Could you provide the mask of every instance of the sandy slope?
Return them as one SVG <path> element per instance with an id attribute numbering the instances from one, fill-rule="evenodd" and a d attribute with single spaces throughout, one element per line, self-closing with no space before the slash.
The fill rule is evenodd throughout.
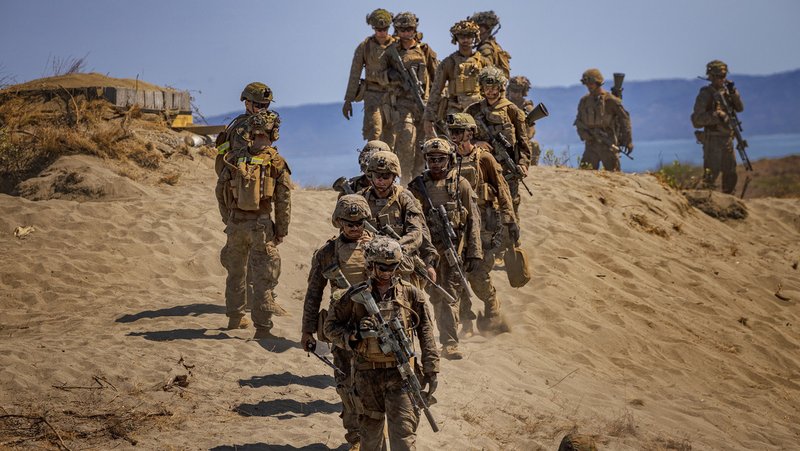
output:
<path id="1" fill-rule="evenodd" d="M 443 430 L 435 435 L 423 421 L 419 431 L 420 449 L 555 449 L 562 435 L 573 428 L 597 436 L 604 449 L 792 449 L 800 438 L 800 311 L 800 247 L 800 200 L 748 200 L 749 219 L 723 223 L 692 209 L 678 193 L 666 190 L 649 176 L 581 172 L 570 169 L 534 168 L 532 178 L 536 197 L 522 203 L 523 243 L 534 263 L 535 278 L 522 290 L 511 289 L 501 272 L 494 276 L 513 332 L 496 337 L 474 337 L 464 341 L 465 361 L 444 361 L 435 413 Z M 285 340 L 249 341 L 252 331 L 224 331 L 224 271 L 217 258 L 225 238 L 213 197 L 213 173 L 209 159 L 177 156 L 186 170 L 177 186 L 138 186 L 144 194 L 112 201 L 30 200 L 0 195 L 0 414 L 45 417 L 53 428 L 37 420 L 5 417 L 0 422 L 0 446 L 59 446 L 54 429 L 70 449 L 118 447 L 144 449 L 325 449 L 343 444 L 338 401 L 327 367 L 298 348 L 301 305 L 311 252 L 334 233 L 328 218 L 335 198 L 334 192 L 298 190 L 294 193 L 293 226 L 287 242 L 280 246 L 284 264 L 278 298 L 291 315 L 277 319 L 275 332 Z M 35 225 L 36 231 L 22 240 L 12 236 L 15 226 Z M 167 384 L 175 375 L 189 375 L 187 388 Z M 773 295 L 780 285 L 786 302 Z"/>

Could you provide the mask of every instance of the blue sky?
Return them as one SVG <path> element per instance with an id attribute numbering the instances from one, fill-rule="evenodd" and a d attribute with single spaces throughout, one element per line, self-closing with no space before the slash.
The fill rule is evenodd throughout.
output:
<path id="1" fill-rule="evenodd" d="M 245 0 L 233 1 L 195 0 L 158 1 L 84 0 L 2 0 L 0 10 L 0 76 L 13 76 L 20 82 L 49 75 L 49 59 L 87 56 L 87 69 L 121 78 L 134 78 L 191 91 L 204 115 L 213 115 L 240 109 L 239 94 L 246 83 L 259 79 L 274 88 L 276 102 L 281 106 L 342 101 L 354 47 L 371 32 L 364 19 L 373 8 L 383 7 L 395 13 L 410 10 L 420 17 L 420 30 L 441 59 L 454 50 L 447 31 L 453 23 L 477 11 L 493 9 L 502 20 L 498 40 L 512 55 L 512 73 L 529 76 L 535 86 L 563 86 L 575 84 L 587 67 L 599 67 L 604 73 L 625 72 L 629 81 L 662 78 L 690 78 L 703 74 L 706 61 L 717 58 L 725 60 L 734 74 L 766 74 L 800 68 L 800 28 L 795 24 L 800 15 L 800 0 L 680 0 L 662 1 L 632 0 L 492 1 L 452 0 L 420 1 L 363 1 L 298 0 L 291 2 Z"/>

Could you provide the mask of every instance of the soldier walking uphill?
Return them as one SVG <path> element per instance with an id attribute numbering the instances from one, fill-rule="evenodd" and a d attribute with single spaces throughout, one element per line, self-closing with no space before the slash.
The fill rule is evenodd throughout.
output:
<path id="1" fill-rule="evenodd" d="M 474 13 L 469 19 L 475 23 L 480 27 L 479 41 L 477 45 L 478 52 L 491 61 L 494 66 L 502 70 L 507 79 L 510 75 L 510 54 L 504 50 L 497 42 L 494 36 L 500 28 L 500 23 L 499 18 L 492 10 Z M 497 26 L 497 31 L 494 30 Z"/>
<path id="2" fill-rule="evenodd" d="M 743 112 L 744 106 L 738 91 L 731 82 L 727 80 L 728 68 L 724 62 L 717 60 L 707 63 L 706 72 L 710 84 L 701 88 L 696 99 L 691 119 L 693 126 L 704 130 L 695 132 L 698 140 L 703 145 L 704 165 L 704 185 L 709 188 L 713 188 L 721 171 L 722 174 L 722 192 L 730 194 L 734 192 L 737 183 L 736 162 L 733 145 L 734 133 L 728 123 L 730 119 L 722 106 L 723 100 L 736 112 Z"/>
<path id="3" fill-rule="evenodd" d="M 575 125 L 580 139 L 585 142 L 585 150 L 581 160 L 581 168 L 598 170 L 601 161 L 605 170 L 614 171 L 620 171 L 620 155 L 621 148 L 627 148 L 627 153 L 632 152 L 633 148 L 630 119 L 628 112 L 624 108 L 620 99 L 603 89 L 604 78 L 599 70 L 593 68 L 585 71 L 580 82 L 586 86 L 588 93 L 580 99 Z"/>
<path id="4" fill-rule="evenodd" d="M 459 299 L 470 292 L 463 271 L 472 272 L 480 266 L 483 256 L 480 236 L 481 224 L 475 195 L 468 181 L 451 170 L 454 157 L 450 142 L 440 138 L 435 138 L 425 142 L 423 149 L 429 169 L 409 183 L 409 188 L 422 205 L 433 243 L 441 256 L 436 269 L 438 283 L 450 294 L 452 300 L 448 301 L 442 294 L 434 290 L 428 291 L 435 310 L 443 357 L 450 359 L 459 359 L 464 356 L 458 348 L 457 328 L 459 320 L 460 304 Z"/>
<path id="5" fill-rule="evenodd" d="M 421 351 L 421 363 L 413 357 L 409 367 L 401 367 L 412 372 L 421 365 L 422 385 L 428 385 L 428 397 L 436 390 L 439 360 L 433 335 L 433 328 L 429 311 L 420 292 L 410 284 L 395 276 L 395 271 L 402 258 L 402 250 L 398 242 L 380 235 L 364 246 L 369 278 L 365 284 L 350 289 L 339 299 L 333 301 L 324 325 L 324 333 L 337 347 L 353 354 L 354 386 L 363 407 L 363 413 L 359 417 L 361 450 L 385 450 L 384 421 L 388 426 L 389 447 L 394 451 L 416 449 L 416 431 L 419 421 L 419 414 L 411 399 L 405 375 L 399 370 L 398 356 L 393 352 L 385 353 L 382 349 L 386 342 L 377 340 L 382 321 L 397 322 L 399 331 L 409 339 L 413 351 L 415 335 Z M 358 302 L 370 296 L 378 311 L 373 314 L 368 313 L 366 305 Z"/>
<path id="6" fill-rule="evenodd" d="M 527 176 L 531 155 L 525 120 L 525 114 L 515 105 L 505 97 L 507 79 L 497 67 L 488 67 L 481 70 L 478 78 L 483 100 L 468 107 L 466 112 L 472 116 L 478 125 L 476 138 L 491 143 L 495 158 L 503 165 L 504 176 L 508 182 L 516 216 L 521 200 L 519 186 L 522 179 Z"/>
<path id="7" fill-rule="evenodd" d="M 323 329 L 324 314 L 320 316 L 320 307 L 325 287 L 330 283 L 333 300 L 338 297 L 351 286 L 364 282 L 368 278 L 364 246 L 373 237 L 364 229 L 364 221 L 371 219 L 369 207 L 362 195 L 348 194 L 338 199 L 332 218 L 332 223 L 340 232 L 338 236 L 329 240 L 313 254 L 308 280 L 308 284 L 304 302 L 301 343 L 306 350 L 314 351 L 316 344 L 314 334 Z M 346 430 L 345 438 L 352 448 L 356 449 L 360 440 L 358 418 L 360 405 L 354 394 L 351 363 L 352 351 L 341 347 L 334 347 L 332 351 L 334 363 L 342 372 L 336 374 L 336 389 L 342 399 L 343 411 L 341 416 Z M 324 334 L 318 334 L 323 340 Z M 345 278 L 340 280 L 339 274 Z"/>
<path id="8" fill-rule="evenodd" d="M 224 167 L 220 174 L 216 191 L 221 213 L 226 224 L 227 241 L 221 252 L 220 260 L 228 273 L 226 281 L 226 313 L 229 318 L 228 329 L 241 328 L 247 323 L 244 319 L 247 270 L 249 261 L 253 292 L 251 315 L 256 328 L 255 338 L 268 338 L 273 325 L 271 316 L 283 312 L 274 299 L 272 292 L 277 284 L 280 273 L 280 257 L 276 248 L 288 233 L 290 218 L 290 170 L 286 162 L 271 144 L 277 138 L 276 115 L 268 111 L 260 111 L 247 119 L 243 125 L 235 130 L 231 150 L 223 156 Z"/>
<path id="9" fill-rule="evenodd" d="M 423 117 L 423 124 L 426 138 L 432 138 L 436 136 L 434 123 L 443 120 L 446 114 L 463 112 L 466 107 L 481 100 L 481 96 L 478 81 L 478 75 L 482 68 L 492 65 L 489 60 L 474 50 L 474 45 L 479 35 L 479 26 L 472 21 L 464 20 L 453 25 L 450 30 L 452 43 L 458 45 L 458 50 L 444 59 L 436 71 L 429 99 Z M 442 97 L 446 86 L 448 97 Z M 441 110 L 445 115 L 440 115 Z"/>
<path id="10" fill-rule="evenodd" d="M 386 49 L 395 39 L 387 33 L 392 20 L 392 14 L 384 9 L 376 9 L 366 17 L 366 22 L 374 29 L 374 34 L 359 44 L 354 53 L 342 111 L 345 118 L 349 120 L 352 115 L 352 102 L 364 101 L 364 115 L 362 133 L 364 140 L 381 140 L 388 143 L 392 142 L 391 129 L 387 113 L 382 107 L 388 94 L 389 84 L 383 55 Z M 360 78 L 363 69 L 366 78 Z"/>
<path id="11" fill-rule="evenodd" d="M 529 79 L 524 76 L 514 76 L 509 81 L 507 92 L 507 98 L 519 108 L 527 115 L 535 108 L 533 101 L 527 98 L 531 85 Z M 530 165 L 538 165 L 541 154 L 541 148 L 538 142 L 534 139 L 535 133 L 535 123 L 528 123 L 528 131 L 529 145 L 531 149 L 531 158 Z"/>
<path id="12" fill-rule="evenodd" d="M 500 303 L 491 279 L 490 273 L 494 266 L 496 253 L 501 249 L 503 228 L 505 228 L 514 243 L 519 241 L 520 229 L 516 221 L 511 197 L 508 185 L 502 175 L 502 169 L 491 154 L 491 146 L 485 142 L 477 141 L 473 139 L 477 126 L 472 116 L 466 113 L 457 113 L 448 117 L 447 123 L 450 135 L 456 146 L 456 156 L 458 173 L 468 181 L 477 195 L 477 206 L 481 216 L 481 240 L 483 252 L 483 259 L 476 269 L 468 274 L 468 280 L 477 297 L 483 301 L 485 309 L 484 315 L 478 317 L 478 330 L 507 331 L 508 327 L 500 316 Z M 472 325 L 473 314 L 469 295 L 461 299 L 460 317 L 464 334 L 473 334 Z"/>
<path id="13" fill-rule="evenodd" d="M 393 131 L 395 142 L 389 144 L 399 157 L 403 174 L 401 181 L 404 185 L 414 176 L 420 174 L 424 168 L 424 159 L 417 143 L 422 139 L 423 132 L 421 122 L 431 83 L 438 65 L 437 54 L 426 44 L 418 41 L 418 18 L 412 12 L 401 12 L 392 19 L 396 34 L 399 39 L 389 46 L 386 52 L 389 79 L 393 82 L 392 101 L 394 108 L 392 115 Z"/>
<path id="14" fill-rule="evenodd" d="M 367 169 L 371 156 L 380 151 L 384 151 L 391 152 L 390 147 L 384 142 L 377 140 L 373 140 L 366 143 L 359 153 L 358 162 L 362 174 L 351 178 L 341 177 L 334 182 L 333 187 L 339 193 L 339 197 L 345 194 L 352 194 L 357 193 L 371 186 L 369 178 L 367 174 Z"/>

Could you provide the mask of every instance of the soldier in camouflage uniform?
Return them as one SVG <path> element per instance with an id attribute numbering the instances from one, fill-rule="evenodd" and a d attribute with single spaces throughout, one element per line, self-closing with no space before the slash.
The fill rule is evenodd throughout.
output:
<path id="1" fill-rule="evenodd" d="M 699 142 L 703 145 L 704 165 L 704 185 L 708 188 L 713 188 L 721 171 L 722 174 L 722 192 L 730 194 L 734 192 L 737 183 L 736 164 L 736 159 L 733 146 L 734 134 L 728 125 L 729 118 L 721 106 L 720 97 L 724 97 L 725 101 L 737 112 L 743 111 L 744 107 L 740 94 L 731 81 L 727 80 L 728 67 L 724 62 L 717 60 L 707 63 L 706 72 L 710 84 L 701 88 L 695 102 L 691 119 L 693 127 L 705 129 L 695 133 Z"/>
<path id="2" fill-rule="evenodd" d="M 522 175 L 526 178 L 531 159 L 531 153 L 525 120 L 525 113 L 505 97 L 507 79 L 497 67 L 487 67 L 480 72 L 479 78 L 480 88 L 484 99 L 479 102 L 469 106 L 466 110 L 477 122 L 484 125 L 477 130 L 476 139 L 493 143 L 495 145 L 497 135 L 502 134 L 513 147 L 507 152 Z M 508 182 L 514 206 L 515 215 L 517 214 L 521 198 L 519 191 L 520 179 L 514 176 L 510 169 L 504 167 L 504 176 Z"/>
<path id="3" fill-rule="evenodd" d="M 593 68 L 585 71 L 580 82 L 586 86 L 588 93 L 580 99 L 575 125 L 580 139 L 585 142 L 585 150 L 581 160 L 581 168 L 598 170 L 601 161 L 605 170 L 614 171 L 620 171 L 620 147 L 626 147 L 629 151 L 633 150 L 630 119 L 628 112 L 624 108 L 620 99 L 603 89 L 604 78 L 599 70 Z"/>
<path id="4" fill-rule="evenodd" d="M 304 301 L 301 342 L 304 349 L 313 351 L 316 346 L 315 333 L 323 328 L 324 314 L 320 319 L 320 307 L 325 287 L 330 283 L 333 298 L 340 295 L 349 287 L 366 281 L 368 277 L 363 245 L 373 238 L 364 228 L 364 221 L 372 219 L 368 205 L 362 196 L 355 194 L 346 194 L 338 200 L 332 217 L 332 223 L 341 230 L 338 236 L 329 240 L 314 253 L 308 278 L 308 285 Z M 352 354 L 348 349 L 335 346 L 332 350 L 334 365 L 341 370 L 343 374 L 336 373 L 336 389 L 342 399 L 343 411 L 341 416 L 346 430 L 345 438 L 353 449 L 358 449 L 359 439 L 358 415 L 361 407 L 353 392 L 351 360 Z M 345 280 L 338 280 L 337 268 Z"/>
<path id="5" fill-rule="evenodd" d="M 379 151 L 384 151 L 391 152 L 390 147 L 382 141 L 378 140 L 373 140 L 366 143 L 359 153 L 358 161 L 361 172 L 360 175 L 347 179 L 343 176 L 334 183 L 333 188 L 339 192 L 339 197 L 344 195 L 357 193 L 371 186 L 369 178 L 367 174 L 367 169 L 369 161 L 372 155 Z"/>
<path id="6" fill-rule="evenodd" d="M 479 35 L 479 26 L 472 21 L 464 20 L 456 23 L 450 30 L 452 43 L 458 45 L 458 50 L 444 59 L 436 71 L 428 102 L 423 117 L 423 124 L 426 138 L 432 138 L 436 136 L 434 123 L 443 119 L 448 114 L 459 112 L 463 112 L 466 107 L 482 99 L 478 82 L 478 75 L 482 68 L 492 65 L 491 61 L 474 50 L 474 45 Z M 445 91 L 448 96 L 443 98 Z M 444 116 L 438 113 L 444 111 Z"/>
<path id="7" fill-rule="evenodd" d="M 393 141 L 391 134 L 391 125 L 388 119 L 387 111 L 382 107 L 388 95 L 389 85 L 385 62 L 383 55 L 386 49 L 395 39 L 387 33 L 392 20 L 392 14 L 384 9 L 376 9 L 367 16 L 366 21 L 374 30 L 374 34 L 359 44 L 354 53 L 342 111 L 345 118 L 349 120 L 352 115 L 352 102 L 364 100 L 364 118 L 362 134 L 364 140 L 381 140 L 388 143 Z M 360 78 L 363 69 L 365 73 L 365 79 Z"/>
<path id="8" fill-rule="evenodd" d="M 507 92 L 507 98 L 526 114 L 530 113 L 535 107 L 533 101 L 527 98 L 531 85 L 528 78 L 524 76 L 514 76 L 509 81 Z M 531 149 L 531 165 L 538 165 L 541 153 L 541 149 L 539 143 L 534 139 L 535 133 L 535 124 L 531 123 L 528 127 L 529 144 Z"/>
<path id="9" fill-rule="evenodd" d="M 502 70 L 507 79 L 510 75 L 510 54 L 504 50 L 496 41 L 494 36 L 496 33 L 495 26 L 499 32 L 499 18 L 492 10 L 474 13 L 469 19 L 475 23 L 480 27 L 480 34 L 477 49 L 482 55 L 492 62 L 492 64 Z"/>
<path id="10" fill-rule="evenodd" d="M 435 138 L 425 142 L 423 149 L 429 169 L 409 183 L 409 189 L 421 203 L 432 239 L 440 258 L 436 270 L 438 283 L 455 299 L 452 303 L 437 291 L 429 290 L 430 298 L 435 310 L 440 342 L 443 346 L 442 356 L 449 359 L 460 359 L 464 356 L 458 348 L 459 341 L 457 331 L 460 313 L 460 299 L 464 294 L 468 294 L 468 288 L 463 285 L 459 277 L 458 266 L 463 258 L 463 270 L 468 273 L 474 271 L 480 266 L 483 256 L 480 233 L 481 229 L 480 214 L 477 207 L 476 196 L 469 183 L 455 171 L 451 171 L 454 154 L 449 142 L 440 138 Z M 444 207 L 456 237 L 453 241 L 455 248 L 454 252 L 446 247 L 443 234 L 447 233 L 437 212 L 440 205 Z"/>
<path id="11" fill-rule="evenodd" d="M 492 148 L 488 143 L 473 139 L 478 128 L 473 117 L 466 113 L 457 113 L 448 117 L 447 125 L 450 135 L 456 146 L 456 160 L 459 174 L 467 180 L 477 195 L 477 206 L 481 216 L 481 242 L 484 255 L 480 265 L 473 271 L 468 274 L 469 283 L 476 295 L 484 304 L 485 310 L 484 315 L 478 317 L 478 330 L 508 331 L 508 327 L 500 316 L 500 303 L 491 279 L 490 274 L 494 266 L 496 254 L 501 248 L 504 227 L 515 243 L 519 240 L 520 230 L 515 217 L 511 195 L 506 181 L 502 175 L 502 169 L 491 154 Z M 460 316 L 463 332 L 467 335 L 473 334 L 472 321 L 474 317 L 470 296 L 465 296 L 461 301 Z"/>
<path id="12" fill-rule="evenodd" d="M 432 80 L 439 62 L 436 54 L 428 45 L 417 40 L 418 17 L 410 12 L 402 12 L 393 17 L 393 24 L 398 40 L 389 46 L 385 55 L 389 69 L 388 76 L 393 85 L 392 102 L 394 109 L 392 115 L 394 142 L 389 144 L 400 159 L 403 176 L 400 183 L 406 184 L 413 176 L 420 174 L 424 168 L 424 160 L 418 144 L 422 139 L 423 131 L 421 126 L 423 107 L 415 101 L 415 95 L 403 79 L 397 56 L 391 56 L 396 51 L 406 71 L 414 72 L 420 84 L 422 102 L 427 101 Z"/>
<path id="13" fill-rule="evenodd" d="M 375 336 L 378 320 L 367 313 L 363 305 L 353 301 L 347 291 L 340 299 L 333 301 L 324 325 L 324 333 L 336 346 L 353 354 L 354 386 L 363 407 L 363 414 L 359 415 L 361 450 L 385 450 L 384 421 L 388 426 L 389 447 L 394 450 L 416 450 L 416 429 L 420 419 L 403 387 L 403 379 L 397 368 L 398 363 L 394 355 L 387 355 L 383 353 Z M 434 340 L 431 316 L 420 291 L 394 274 L 402 258 L 401 246 L 390 238 L 379 236 L 364 246 L 369 275 L 368 289 L 386 321 L 398 318 L 407 335 L 413 342 L 418 340 L 421 353 L 421 361 L 412 362 L 422 373 L 421 383 L 428 386 L 428 396 L 436 390 L 439 367 L 439 358 Z"/>
<path id="14" fill-rule="evenodd" d="M 224 167 L 220 173 L 216 190 L 221 213 L 226 226 L 227 241 L 221 252 L 221 262 L 228 272 L 225 295 L 229 329 L 242 328 L 246 302 L 246 284 L 248 261 L 252 272 L 253 294 L 251 316 L 256 328 L 255 338 L 268 338 L 272 327 L 271 315 L 283 313 L 272 295 L 280 274 L 280 257 L 276 246 L 280 244 L 288 233 L 291 204 L 290 196 L 291 182 L 289 165 L 271 144 L 277 136 L 276 127 L 277 116 L 269 111 L 261 111 L 247 119 L 243 125 L 236 129 L 231 149 L 223 158 Z"/>

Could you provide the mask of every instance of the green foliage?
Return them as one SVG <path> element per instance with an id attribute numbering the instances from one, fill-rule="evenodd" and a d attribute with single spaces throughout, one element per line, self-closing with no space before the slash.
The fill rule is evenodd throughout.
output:
<path id="1" fill-rule="evenodd" d="M 552 166 L 559 167 L 570 166 L 570 156 L 568 150 L 563 150 L 558 156 L 554 150 L 555 149 L 550 148 L 545 150 L 545 151 L 541 158 L 541 164 L 544 166 Z"/>
<path id="2" fill-rule="evenodd" d="M 695 189 L 701 185 L 703 178 L 703 168 L 698 166 L 687 163 L 682 163 L 676 160 L 670 165 L 666 165 L 661 164 L 658 169 L 653 175 L 663 184 L 679 190 L 686 189 Z"/>
<path id="3" fill-rule="evenodd" d="M 800 197 L 800 174 L 784 173 L 786 174 L 766 175 L 753 179 L 750 189 L 760 197 L 772 197 L 783 198 Z"/>

